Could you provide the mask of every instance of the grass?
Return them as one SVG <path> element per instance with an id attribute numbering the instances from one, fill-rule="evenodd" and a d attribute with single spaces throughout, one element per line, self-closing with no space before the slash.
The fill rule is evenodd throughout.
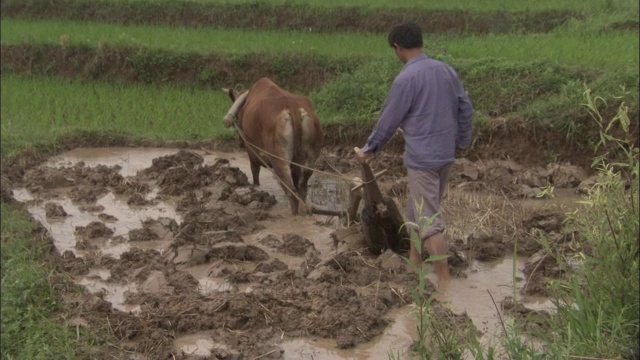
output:
<path id="1" fill-rule="evenodd" d="M 199 140 L 229 136 L 233 133 L 223 127 L 222 118 L 230 106 L 229 98 L 221 91 L 198 91 L 176 88 L 157 88 L 139 85 L 122 86 L 117 84 L 109 84 L 41 78 L 37 79 L 2 75 L 2 154 L 5 155 L 25 144 L 43 141 L 54 141 L 58 137 L 78 130 L 108 132 L 127 134 L 143 138 L 158 140 L 180 139 Z"/>
<path id="2" fill-rule="evenodd" d="M 605 146 L 620 153 L 621 161 L 613 164 L 596 158 L 594 168 L 598 170 L 601 180 L 590 190 L 588 199 L 584 201 L 587 210 L 572 215 L 572 223 L 579 232 L 581 240 L 577 245 L 577 253 L 572 258 L 576 266 L 569 269 L 565 277 L 553 283 L 554 300 L 559 312 L 553 319 L 552 324 L 555 330 L 550 337 L 551 349 L 562 356 L 619 357 L 629 358 L 640 355 L 638 347 L 638 337 L 640 333 L 640 300 L 638 296 L 640 289 L 639 248 L 638 236 L 640 228 L 638 202 L 639 148 L 631 142 L 611 135 L 617 125 L 624 133 L 628 133 L 630 121 L 625 107 L 621 106 L 612 121 L 604 121 L 595 104 L 597 97 L 586 91 L 588 111 L 602 127 L 600 146 Z M 569 260 L 557 249 L 548 249 L 561 263 Z"/>
<path id="3" fill-rule="evenodd" d="M 271 54 L 310 52 L 333 57 L 367 56 L 372 57 L 393 57 L 384 34 L 338 33 L 312 33 L 281 31 L 250 31 L 234 29 L 184 28 L 161 26 L 131 26 L 103 23 L 89 23 L 53 20 L 33 20 L 1 19 L 1 39 L 3 44 L 34 43 L 60 44 L 64 36 L 69 43 L 98 46 L 102 43 L 160 49 L 178 52 L 243 54 L 256 52 L 273 53 Z M 500 58 L 515 61 L 545 60 L 570 65 L 601 67 L 637 66 L 639 61 L 638 33 L 619 31 L 602 32 L 596 31 L 577 31 L 572 33 L 554 32 L 547 34 L 515 34 L 480 36 L 426 36 L 426 52 L 443 52 L 454 58 Z M 609 56 L 615 52 L 617 56 Z"/>
<path id="4" fill-rule="evenodd" d="M 2 359 L 75 359 L 76 333 L 59 322 L 48 315 L 61 309 L 51 280 L 52 266 L 43 259 L 48 250 L 48 240 L 42 241 L 38 236 L 34 236 L 34 228 L 24 212 L 15 207 L 1 203 L 1 229 L 2 237 L 1 247 L 2 265 L 1 305 L 2 331 Z"/>
<path id="5" fill-rule="evenodd" d="M 233 0 L 195 0 L 196 2 L 221 4 L 230 3 L 260 3 L 276 5 L 306 5 L 324 7 L 355 6 L 369 8 L 409 8 L 469 10 L 485 11 L 506 10 L 534 10 L 567 9 L 571 10 L 594 9 L 604 10 L 612 8 L 638 6 L 638 0 L 612 0 L 604 2 L 596 0 L 564 0 L 560 1 L 550 0 L 535 1 L 521 0 L 485 0 L 481 1 L 467 0 L 439 1 L 407 0 L 400 2 L 393 2 L 386 0 Z M 150 1 L 158 3 L 173 2 L 173 0 L 112 0 L 116 2 L 126 3 L 137 2 L 146 2 Z"/>

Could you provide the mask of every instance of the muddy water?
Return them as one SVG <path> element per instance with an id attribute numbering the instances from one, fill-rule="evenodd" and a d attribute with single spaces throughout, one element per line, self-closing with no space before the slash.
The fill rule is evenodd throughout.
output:
<path id="1" fill-rule="evenodd" d="M 100 220 L 99 213 L 115 216 L 116 221 L 106 222 L 106 226 L 114 230 L 113 236 L 99 245 L 99 252 L 116 258 L 133 247 L 163 251 L 169 250 L 172 240 L 157 240 L 133 243 L 127 239 L 129 231 L 140 228 L 144 220 L 165 217 L 181 222 L 181 217 L 175 210 L 175 201 L 163 199 L 155 204 L 143 207 L 129 206 L 125 199 L 110 193 L 98 199 L 97 204 L 104 208 L 100 211 L 89 211 L 80 207 L 64 196 L 46 200 L 61 205 L 70 216 L 58 220 L 45 217 L 44 203 L 24 189 L 14 189 L 14 198 L 27 203 L 29 212 L 48 229 L 59 252 L 71 251 L 78 256 L 86 256 L 85 251 L 76 249 L 75 228 Z M 482 340 L 489 343 L 501 332 L 494 300 L 498 305 L 506 296 L 513 296 L 523 284 L 522 266 L 524 259 L 507 258 L 493 262 L 473 262 L 465 278 L 454 279 L 449 286 L 436 292 L 435 298 L 457 314 L 466 313 L 485 335 Z M 321 260 L 329 259 L 338 251 L 330 234 L 341 226 L 338 220 L 323 216 L 304 216 L 291 218 L 283 191 L 267 169 L 262 169 L 260 189 L 274 195 L 279 203 L 270 211 L 271 217 L 261 222 L 264 228 L 245 237 L 247 243 L 264 249 L 271 257 L 281 260 L 291 268 L 297 268 L 304 259 L 279 253 L 260 244 L 259 240 L 272 235 L 280 237 L 286 234 L 295 233 L 312 242 Z M 286 359 L 387 359 L 390 352 L 406 357 L 408 348 L 415 337 L 416 323 L 410 306 L 391 311 L 390 317 L 394 320 L 382 334 L 371 341 L 346 350 L 337 350 L 334 341 L 319 339 L 305 339 L 285 340 L 279 343 Z M 72 166 L 81 161 L 87 166 L 108 165 L 119 165 L 121 176 L 134 176 L 137 172 L 150 166 L 155 158 L 176 153 L 178 149 L 98 148 L 85 149 L 81 148 L 53 157 L 45 165 L 51 167 Z M 135 314 L 140 308 L 125 304 L 126 294 L 141 292 L 163 293 L 162 276 L 157 277 L 158 281 L 148 280 L 143 284 L 130 283 L 118 284 L 110 282 L 109 270 L 92 269 L 90 273 L 75 280 L 93 293 L 102 293 L 114 308 Z M 315 204 L 334 210 L 345 209 L 349 185 L 341 181 L 315 174 L 310 184 L 310 200 Z M 198 289 L 202 295 L 211 296 L 219 292 L 240 291 L 251 291 L 250 287 L 239 288 L 222 278 L 210 275 L 215 265 L 206 264 L 183 268 L 198 280 Z M 214 348 L 222 348 L 209 333 L 195 333 L 176 338 L 174 347 L 186 353 L 208 356 Z M 212 164 L 220 157 L 228 159 L 231 165 L 237 167 L 251 178 L 250 168 L 245 153 L 199 152 L 206 164 Z M 538 299 L 531 307 L 542 306 L 546 299 Z M 255 265 L 247 262 L 236 264 L 240 267 L 251 267 Z M 151 201 L 157 193 L 156 189 L 146 196 Z M 114 237 L 120 237 L 120 241 L 114 241 Z"/>

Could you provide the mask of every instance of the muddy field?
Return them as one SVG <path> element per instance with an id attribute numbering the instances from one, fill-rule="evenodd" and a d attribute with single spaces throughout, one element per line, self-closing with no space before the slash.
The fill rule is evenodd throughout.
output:
<path id="1" fill-rule="evenodd" d="M 48 230 L 59 256 L 59 268 L 86 291 L 69 293 L 65 298 L 75 311 L 67 320 L 70 326 L 111 332 L 120 343 L 109 346 L 102 344 L 92 350 L 96 358 L 118 353 L 118 359 L 385 359 L 390 351 L 408 358 L 416 330 L 409 291 L 418 278 L 408 270 L 401 255 L 388 251 L 378 256 L 368 252 L 359 224 L 346 226 L 342 218 L 317 215 L 291 217 L 282 191 L 269 172 L 263 169 L 260 188 L 248 183 L 249 168 L 245 153 L 163 148 L 77 148 L 26 171 L 21 181 L 13 183 L 12 197 L 26 204 L 30 214 Z M 498 315 L 519 317 L 530 331 L 542 330 L 533 319 L 550 309 L 545 279 L 560 276 L 568 264 L 557 262 L 542 250 L 535 237 L 542 234 L 555 246 L 566 248 L 568 253 L 579 235 L 566 230 L 564 213 L 575 206 L 582 189 L 593 181 L 584 170 L 567 163 L 529 169 L 510 161 L 472 161 L 461 158 L 456 162 L 444 206 L 452 266 L 456 277 L 446 289 L 427 288 L 443 321 L 473 324 L 487 343 L 499 335 Z M 346 208 L 350 185 L 347 180 L 360 175 L 346 148 L 326 150 L 316 166 L 326 172 L 312 176 L 309 200 L 315 205 L 336 210 Z M 390 169 L 379 183 L 384 194 L 395 199 L 403 210 L 407 190 L 400 156 L 385 156 L 372 161 L 372 170 Z M 489 294 L 502 306 L 496 310 Z M 513 295 L 518 296 L 518 306 L 513 306 Z"/>

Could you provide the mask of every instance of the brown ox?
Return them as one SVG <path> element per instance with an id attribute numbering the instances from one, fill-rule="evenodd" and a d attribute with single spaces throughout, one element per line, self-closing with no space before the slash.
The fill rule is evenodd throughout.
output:
<path id="1" fill-rule="evenodd" d="M 312 168 L 320 152 L 323 136 L 319 121 L 308 98 L 296 95 L 282 89 L 268 78 L 260 78 L 247 92 L 237 95 L 230 89 L 222 89 L 230 95 L 233 105 L 224 119 L 224 124 L 227 128 L 235 123 L 249 155 L 251 170 L 254 184 L 259 186 L 259 175 L 261 166 L 272 168 L 288 198 L 292 214 L 297 216 L 299 203 L 298 199 L 306 200 L 308 181 L 313 172 Z M 304 169 L 294 164 L 304 165 Z"/>

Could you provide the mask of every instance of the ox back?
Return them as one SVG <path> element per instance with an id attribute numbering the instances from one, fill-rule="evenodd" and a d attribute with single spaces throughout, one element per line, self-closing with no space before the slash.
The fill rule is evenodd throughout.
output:
<path id="1" fill-rule="evenodd" d="M 288 199 L 292 214 L 298 215 L 299 200 L 306 201 L 308 179 L 314 173 L 311 169 L 320 153 L 323 140 L 323 133 L 318 119 L 308 98 L 293 94 L 283 89 L 267 78 L 262 78 L 252 86 L 238 108 L 236 125 L 241 132 L 249 157 L 254 185 L 259 185 L 260 167 L 270 167 L 278 179 Z M 303 168 L 294 164 L 302 164 Z"/>

